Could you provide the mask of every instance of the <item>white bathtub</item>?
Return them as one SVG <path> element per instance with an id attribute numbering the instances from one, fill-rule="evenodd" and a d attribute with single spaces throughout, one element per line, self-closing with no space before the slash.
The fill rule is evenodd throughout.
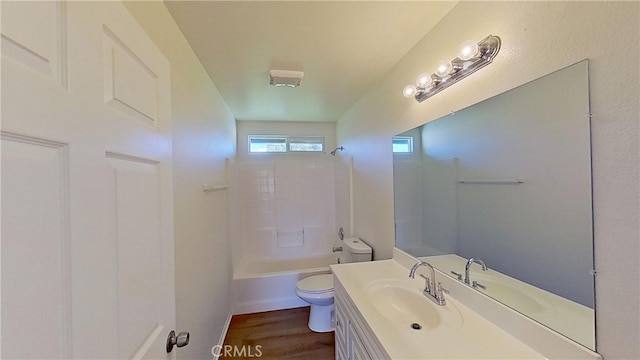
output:
<path id="1" fill-rule="evenodd" d="M 299 280 L 313 275 L 330 273 L 329 265 L 337 263 L 338 256 L 333 254 L 327 254 L 311 258 L 278 260 L 264 259 L 252 259 L 243 261 L 235 267 L 233 283 L 233 314 L 241 314 L 308 306 L 308 304 L 299 298 L 295 293 L 295 287 Z"/>

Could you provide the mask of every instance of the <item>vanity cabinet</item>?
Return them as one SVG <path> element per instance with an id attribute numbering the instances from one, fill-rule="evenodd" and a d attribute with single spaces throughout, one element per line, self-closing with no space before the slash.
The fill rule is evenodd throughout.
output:
<path id="1" fill-rule="evenodd" d="M 345 313 L 344 304 L 343 306 L 336 295 L 334 295 L 335 315 L 336 322 L 335 327 L 335 356 L 336 360 L 347 360 L 351 358 L 348 356 L 347 347 L 348 341 L 347 343 L 348 322 Z"/>
<path id="2" fill-rule="evenodd" d="M 391 359 L 383 349 L 355 306 L 349 298 L 339 281 L 334 276 L 334 287 L 335 317 L 336 321 L 335 332 L 335 354 L 336 360 L 353 360 L 376 359 Z"/>

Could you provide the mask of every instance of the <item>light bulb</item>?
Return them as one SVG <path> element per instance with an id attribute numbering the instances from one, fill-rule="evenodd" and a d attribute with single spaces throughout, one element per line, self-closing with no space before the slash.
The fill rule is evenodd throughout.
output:
<path id="1" fill-rule="evenodd" d="M 465 61 L 478 56 L 479 52 L 478 46 L 477 43 L 471 40 L 467 40 L 461 44 L 460 50 L 458 56 L 459 59 Z"/>
<path id="2" fill-rule="evenodd" d="M 419 75 L 416 81 L 417 87 L 423 89 L 429 86 L 431 83 L 432 82 L 431 75 L 426 73 L 423 73 Z"/>
<path id="3" fill-rule="evenodd" d="M 405 86 L 403 90 L 403 94 L 405 98 L 410 98 L 414 96 L 416 94 L 417 90 L 416 86 L 411 84 L 406 86 Z"/>
<path id="4" fill-rule="evenodd" d="M 444 77 L 450 74 L 453 69 L 453 67 L 451 63 L 450 62 L 442 61 L 438 66 L 437 70 L 434 73 L 440 77 Z"/>

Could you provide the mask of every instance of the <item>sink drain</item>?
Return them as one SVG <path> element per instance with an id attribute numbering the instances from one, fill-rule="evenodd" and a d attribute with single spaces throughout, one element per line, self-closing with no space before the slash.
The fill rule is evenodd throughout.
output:
<path id="1" fill-rule="evenodd" d="M 417 330 L 423 329 L 422 328 L 422 326 L 420 324 L 416 323 L 412 323 L 411 326 L 412 329 Z"/>

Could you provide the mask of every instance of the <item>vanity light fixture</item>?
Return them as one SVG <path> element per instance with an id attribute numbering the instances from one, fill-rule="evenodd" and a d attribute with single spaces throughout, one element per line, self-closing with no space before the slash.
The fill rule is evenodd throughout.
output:
<path id="1" fill-rule="evenodd" d="M 411 84 L 406 86 L 403 90 L 403 95 L 407 98 L 415 98 L 419 103 L 434 95 L 485 66 L 491 63 L 500 50 L 501 41 L 498 36 L 490 35 L 477 43 L 470 41 L 465 41 L 461 46 L 458 56 L 449 62 L 445 61 L 440 62 L 435 72 L 431 74 L 425 73 L 419 75 L 415 85 Z"/>

